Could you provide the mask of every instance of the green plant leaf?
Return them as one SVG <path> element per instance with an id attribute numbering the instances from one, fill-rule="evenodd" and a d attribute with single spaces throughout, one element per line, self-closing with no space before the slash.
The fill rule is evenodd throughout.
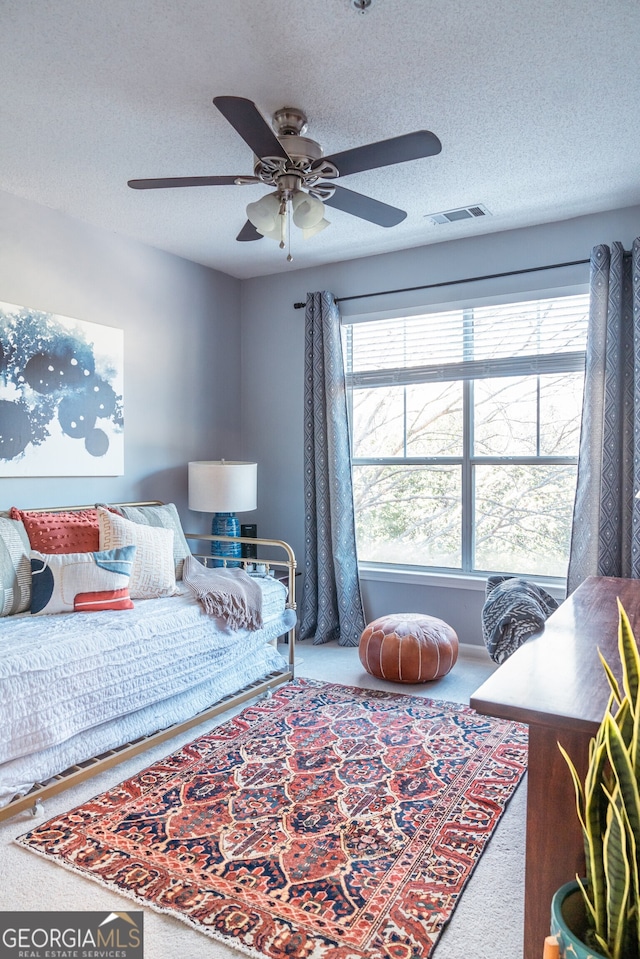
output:
<path id="1" fill-rule="evenodd" d="M 587 924 L 590 929 L 595 929 L 596 918 L 595 911 L 592 904 L 588 888 L 580 877 L 576 873 L 576 880 L 582 894 L 586 910 Z"/>
<path id="2" fill-rule="evenodd" d="M 627 697 L 625 696 L 620 705 L 614 717 L 615 723 L 619 729 L 626 748 L 630 749 L 633 741 L 635 720 Z"/>
<path id="3" fill-rule="evenodd" d="M 640 653 L 626 612 L 618 599 L 619 617 L 618 645 L 623 673 L 623 685 L 628 703 L 633 717 L 633 726 L 631 739 L 627 739 L 627 731 L 625 727 L 623 735 L 626 744 L 631 746 L 631 762 L 640 788 Z"/>
<path id="4" fill-rule="evenodd" d="M 595 930 L 602 934 L 606 932 L 606 879 L 604 863 L 604 837 L 606 829 L 606 798 L 603 790 L 604 770 L 607 757 L 605 742 L 599 742 L 594 753 L 594 761 L 585 782 L 585 821 L 588 840 L 587 877 L 590 886 L 595 915 Z"/>
<path id="5" fill-rule="evenodd" d="M 634 956 L 640 956 L 640 928 L 638 912 L 638 898 L 640 891 L 640 868 L 638 862 L 638 846 L 636 838 L 629 821 L 626 808 L 622 806 L 620 810 L 625 826 L 628 845 L 628 857 L 631 873 L 631 885 L 628 902 L 627 926 L 626 937 L 623 947 L 623 955 Z"/>
<path id="6" fill-rule="evenodd" d="M 603 857 L 607 891 L 606 902 L 607 919 L 606 926 L 606 939 L 612 959 L 630 959 L 622 951 L 627 938 L 628 919 L 627 914 L 628 901 L 631 884 L 631 873 L 628 859 L 627 838 L 623 819 L 612 794 L 607 792 L 609 815 L 603 843 Z"/>
<path id="7" fill-rule="evenodd" d="M 590 926 L 598 928 L 598 921 L 604 907 L 604 891 L 602 887 L 592 882 L 592 877 L 595 873 L 597 859 L 601 862 L 601 840 L 596 843 L 587 826 L 585 810 L 585 798 L 582 784 L 574 764 L 562 744 L 558 742 L 558 747 L 567 765 L 572 778 L 575 794 L 577 815 L 583 832 L 587 878 L 586 887 L 578 876 L 575 876 L 580 886 Z M 600 904 L 599 910 L 596 906 L 596 894 Z M 600 847 L 598 856 L 595 849 L 596 845 Z"/>
<path id="8" fill-rule="evenodd" d="M 640 654 L 627 614 L 618 598 L 619 619 L 618 642 L 619 652 L 623 670 L 623 686 L 630 703 L 631 708 L 634 713 L 638 700 L 638 691 L 640 683 Z"/>
<path id="9" fill-rule="evenodd" d="M 628 749 L 630 760 L 635 776 L 638 787 L 640 790 L 640 704 L 637 704 L 634 713 L 633 726 L 630 743 Z M 623 733 L 623 737 L 627 743 L 627 737 Z"/>
<path id="10" fill-rule="evenodd" d="M 630 755 L 618 725 L 608 713 L 603 721 L 608 759 L 620 794 L 620 800 L 625 809 L 631 830 L 634 835 L 640 835 L 640 794 Z"/>
<path id="11" fill-rule="evenodd" d="M 604 766 L 607 758 L 606 745 L 603 739 L 604 732 L 601 727 L 597 734 L 592 758 L 583 789 L 582 784 L 572 761 L 560 743 L 559 748 L 568 765 L 573 780 L 576 797 L 576 808 L 583 832 L 585 847 L 587 890 L 586 908 L 592 916 L 594 928 L 601 933 L 606 933 L 606 888 L 603 858 L 603 839 L 606 826 L 605 813 L 606 807 L 602 784 Z"/>
<path id="12" fill-rule="evenodd" d="M 594 934 L 593 939 L 595 944 L 594 947 L 599 952 L 608 959 L 612 959 L 608 944 L 600 935 Z M 592 956 L 591 959 L 595 959 Z"/>
<path id="13" fill-rule="evenodd" d="M 581 780 L 571 759 L 566 751 L 559 741 L 557 745 L 569 769 L 573 782 L 576 799 L 576 808 L 578 817 L 583 831 L 586 831 L 584 815 L 584 793 Z"/>
<path id="14" fill-rule="evenodd" d="M 599 648 L 598 649 L 598 655 L 604 670 L 611 690 L 611 694 L 617 703 L 622 702 L 622 695 L 617 680 L 610 667 Z"/>

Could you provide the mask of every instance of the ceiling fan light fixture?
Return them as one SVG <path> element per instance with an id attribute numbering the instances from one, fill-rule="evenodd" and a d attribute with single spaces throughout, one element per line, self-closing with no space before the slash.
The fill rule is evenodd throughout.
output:
<path id="1" fill-rule="evenodd" d="M 246 210 L 247 217 L 259 233 L 265 236 L 271 236 L 276 229 L 278 232 L 278 240 L 280 228 L 279 225 L 280 203 L 280 199 L 277 193 L 273 193 L 265 196 L 254 202 L 248 204 Z"/>
<path id="2" fill-rule="evenodd" d="M 275 240 L 276 242 L 280 242 L 282 238 L 282 227 L 279 221 L 271 230 L 263 232 L 259 231 L 264 237 Z"/>
<path id="3" fill-rule="evenodd" d="M 128 187 L 138 190 L 172 189 L 179 187 L 231 186 L 260 183 L 276 191 L 248 205 L 246 211 L 248 220 L 237 235 L 236 240 L 245 243 L 265 236 L 278 240 L 282 249 L 289 243 L 289 261 L 292 223 L 302 230 L 307 239 L 330 225 L 324 217 L 325 203 L 351 215 L 383 227 L 394 227 L 408 217 L 405 211 L 333 183 L 336 178 L 437 155 L 443 149 L 440 140 L 429 130 L 419 130 L 338 152 L 326 157 L 320 144 L 304 135 L 307 119 L 303 111 L 294 107 L 284 107 L 273 115 L 273 131 L 254 102 L 244 97 L 216 95 L 212 102 L 252 151 L 254 158 L 254 174 L 175 177 L 128 180 Z M 343 0 L 361 13 L 366 12 L 377 0 Z"/>
<path id="4" fill-rule="evenodd" d="M 302 229 L 303 237 L 304 240 L 307 240 L 316 235 L 330 225 L 330 221 L 329 221 L 324 218 L 322 218 L 315 226 Z"/>
<path id="5" fill-rule="evenodd" d="M 304 230 L 312 229 L 323 220 L 325 209 L 323 203 L 318 199 L 302 191 L 300 191 L 294 194 L 292 201 L 293 221 L 296 226 Z"/>

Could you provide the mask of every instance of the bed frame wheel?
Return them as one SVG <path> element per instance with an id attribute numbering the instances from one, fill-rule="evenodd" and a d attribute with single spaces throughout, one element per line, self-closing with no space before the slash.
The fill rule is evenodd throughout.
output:
<path id="1" fill-rule="evenodd" d="M 267 700 L 272 698 L 272 691 L 270 688 L 266 690 L 264 694 L 264 698 L 267 699 Z"/>
<path id="2" fill-rule="evenodd" d="M 31 816 L 34 818 L 44 814 L 44 805 L 41 799 L 37 798 L 34 802 L 33 805 L 30 809 Z"/>

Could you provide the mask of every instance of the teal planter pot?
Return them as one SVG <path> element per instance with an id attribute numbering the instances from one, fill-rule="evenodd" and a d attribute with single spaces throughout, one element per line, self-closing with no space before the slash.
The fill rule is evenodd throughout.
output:
<path id="1" fill-rule="evenodd" d="M 562 886 L 554 895 L 551 906 L 551 934 L 557 937 L 560 947 L 560 959 L 605 959 L 602 954 L 591 949 L 585 945 L 581 937 L 585 934 L 586 926 L 584 904 L 581 892 L 577 882 L 573 881 Z"/>

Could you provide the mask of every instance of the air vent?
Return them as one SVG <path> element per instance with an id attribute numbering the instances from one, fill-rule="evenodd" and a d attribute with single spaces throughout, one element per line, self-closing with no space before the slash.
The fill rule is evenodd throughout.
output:
<path id="1" fill-rule="evenodd" d="M 437 224 L 442 224 L 454 222 L 462 220 L 487 216 L 491 215 L 487 208 L 481 204 L 476 204 L 468 207 L 451 210 L 429 215 L 428 216 L 432 223 Z"/>

